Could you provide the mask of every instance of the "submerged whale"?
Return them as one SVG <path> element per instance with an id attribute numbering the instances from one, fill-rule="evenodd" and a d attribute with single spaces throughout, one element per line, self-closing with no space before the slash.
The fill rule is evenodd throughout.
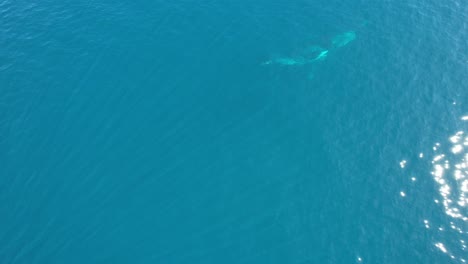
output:
<path id="1" fill-rule="evenodd" d="M 336 36 L 332 39 L 332 43 L 333 47 L 342 47 L 348 44 L 356 39 L 356 33 L 353 31 L 349 31 L 342 34 L 340 34 Z"/>
<path id="2" fill-rule="evenodd" d="M 273 64 L 285 66 L 300 66 L 313 63 L 318 61 L 322 61 L 326 59 L 328 55 L 331 50 L 345 46 L 356 39 L 356 34 L 353 30 L 337 35 L 331 39 L 331 49 L 326 49 L 316 45 L 311 46 L 304 51 L 304 55 L 295 57 L 284 57 L 274 58 L 266 61 L 261 64 L 263 65 L 271 65 Z"/>

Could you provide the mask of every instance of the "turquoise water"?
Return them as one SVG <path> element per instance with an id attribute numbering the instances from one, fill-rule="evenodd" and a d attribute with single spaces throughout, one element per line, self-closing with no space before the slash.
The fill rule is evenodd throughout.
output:
<path id="1" fill-rule="evenodd" d="M 162 1 L 56 1 L 0 0 L 0 263 L 388 263 L 464 263 L 468 257 L 468 88 L 468 5 L 462 1 L 348 1 Z"/>

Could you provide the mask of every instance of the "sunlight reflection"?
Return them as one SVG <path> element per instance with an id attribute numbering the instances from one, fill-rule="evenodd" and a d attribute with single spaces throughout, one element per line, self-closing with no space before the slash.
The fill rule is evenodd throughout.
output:
<path id="1" fill-rule="evenodd" d="M 439 191 L 446 214 L 454 218 L 460 219 L 466 222 L 468 221 L 468 217 L 466 214 L 466 207 L 468 203 L 468 153 L 465 152 L 462 144 L 468 142 L 468 137 L 465 136 L 463 131 L 458 131 L 449 138 L 449 147 L 451 150 L 451 154 L 440 153 L 436 153 L 432 161 L 433 166 L 433 170 L 431 173 L 435 181 L 438 185 Z"/>
<path id="2" fill-rule="evenodd" d="M 446 138 L 448 139 L 435 143 L 432 147 L 433 153 L 426 153 L 420 152 L 416 155 L 420 160 L 427 156 L 432 158 L 430 160 L 430 175 L 436 187 L 436 197 L 433 198 L 434 203 L 441 207 L 444 213 L 447 217 L 445 223 L 438 224 L 436 219 L 426 218 L 422 220 L 424 228 L 429 232 L 433 232 L 440 233 L 440 238 L 431 242 L 439 251 L 455 261 L 459 263 L 466 263 L 466 259 L 459 256 L 461 252 L 466 253 L 468 248 L 464 239 L 468 233 L 466 229 L 468 221 L 468 135 L 466 129 L 460 129 Z M 409 174 L 407 175 L 411 182 L 416 182 L 416 176 L 420 177 L 423 175 L 416 175 L 405 159 L 399 162 L 400 169 L 408 170 Z M 411 191 L 406 192 L 406 188 L 402 188 L 399 194 L 401 198 L 406 198 Z M 454 240 L 448 239 L 449 234 L 457 234 L 462 236 Z M 459 118 L 463 121 L 468 121 L 468 114 Z M 427 171 L 422 173 L 427 175 Z"/>

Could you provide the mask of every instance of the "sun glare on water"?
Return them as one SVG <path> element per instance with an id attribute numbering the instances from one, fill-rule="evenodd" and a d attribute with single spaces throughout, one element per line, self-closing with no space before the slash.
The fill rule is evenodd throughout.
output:
<path id="1" fill-rule="evenodd" d="M 446 140 L 434 144 L 432 148 L 433 152 L 427 156 L 432 157 L 430 161 L 430 171 L 426 171 L 426 175 L 431 177 L 435 185 L 437 191 L 436 196 L 433 202 L 442 209 L 441 212 L 446 215 L 449 224 L 446 226 L 433 226 L 428 219 L 423 219 L 422 223 L 427 230 L 433 229 L 440 233 L 442 238 L 446 238 L 451 242 L 450 246 L 439 241 L 433 242 L 434 247 L 441 252 L 457 263 L 466 263 L 468 259 L 455 252 L 467 252 L 466 239 L 468 232 L 467 228 L 468 222 L 468 135 L 467 131 L 459 130 L 448 136 Z M 459 238 L 455 241 L 447 236 L 448 231 L 453 232 Z M 400 168 L 404 170 L 407 165 L 407 160 L 400 161 Z M 464 116 L 460 118 L 463 124 L 468 120 L 468 116 Z M 406 193 L 402 191 L 400 194 L 401 198 L 406 198 Z M 416 178 L 412 174 L 410 178 L 412 182 L 416 182 Z M 425 155 L 421 153 L 417 156 L 422 160 Z"/>

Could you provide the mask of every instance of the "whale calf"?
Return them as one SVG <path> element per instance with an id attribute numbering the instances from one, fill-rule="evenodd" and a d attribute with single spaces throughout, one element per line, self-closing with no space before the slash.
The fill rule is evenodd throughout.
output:
<path id="1" fill-rule="evenodd" d="M 349 31 L 342 34 L 340 34 L 336 36 L 332 39 L 332 43 L 333 47 L 342 47 L 348 44 L 354 40 L 356 39 L 356 33 L 353 31 Z"/>

